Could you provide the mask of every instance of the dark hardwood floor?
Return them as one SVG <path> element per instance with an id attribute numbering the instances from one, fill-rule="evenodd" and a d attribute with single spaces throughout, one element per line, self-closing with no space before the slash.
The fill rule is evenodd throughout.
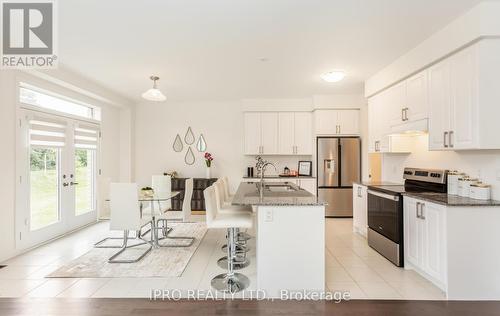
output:
<path id="1" fill-rule="evenodd" d="M 151 301 L 147 299 L 59 299 L 0 299 L 0 315 L 4 316 L 11 315 L 90 315 L 94 316 L 113 315 L 145 315 L 149 316 L 160 315 L 237 315 L 241 316 L 250 315 L 334 315 L 338 316 L 351 315 L 361 316 L 366 315 L 414 315 L 418 316 L 433 315 L 451 315 L 455 316 L 468 315 L 486 316 L 491 315 L 500 315 L 500 302 L 474 302 L 418 301 L 411 301 L 355 300 L 338 303 L 321 301 L 246 301 L 242 300 L 198 301 Z"/>

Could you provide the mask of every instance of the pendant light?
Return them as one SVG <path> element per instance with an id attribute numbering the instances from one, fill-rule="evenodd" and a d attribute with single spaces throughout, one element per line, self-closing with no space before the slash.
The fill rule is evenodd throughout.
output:
<path id="1" fill-rule="evenodd" d="M 155 76 L 154 75 L 149 78 L 153 81 L 153 87 L 142 94 L 142 97 L 147 100 L 152 101 L 158 101 L 156 102 L 164 101 L 166 100 L 166 96 L 157 88 L 157 82 L 160 78 L 157 76 Z"/>

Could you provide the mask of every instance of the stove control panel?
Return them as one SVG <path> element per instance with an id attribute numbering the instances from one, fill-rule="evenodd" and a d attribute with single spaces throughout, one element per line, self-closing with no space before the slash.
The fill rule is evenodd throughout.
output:
<path id="1" fill-rule="evenodd" d="M 415 168 L 404 168 L 403 179 L 416 180 L 425 182 L 429 182 L 441 184 L 445 184 L 447 181 L 447 177 L 448 171 L 446 170 L 431 169 Z"/>

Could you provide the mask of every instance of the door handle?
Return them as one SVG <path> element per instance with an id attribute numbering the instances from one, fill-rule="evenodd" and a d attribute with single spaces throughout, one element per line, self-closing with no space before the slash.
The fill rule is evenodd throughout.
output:
<path id="1" fill-rule="evenodd" d="M 64 187 L 67 187 L 69 184 L 70 183 L 64 182 L 62 183 Z"/>
<path id="2" fill-rule="evenodd" d="M 454 133 L 453 131 L 449 131 L 449 147 L 452 148 L 454 147 L 454 145 L 452 141 L 452 136 Z"/>
<path id="3" fill-rule="evenodd" d="M 77 185 L 80 183 L 76 182 L 70 182 L 70 185 Z"/>
<path id="4" fill-rule="evenodd" d="M 448 132 L 446 132 L 448 131 L 444 132 L 443 137 L 443 141 L 445 149 L 446 148 L 448 148 L 448 146 L 446 142 L 447 140 Z"/>
<path id="5" fill-rule="evenodd" d="M 419 209 L 421 203 L 419 202 L 417 202 L 416 205 L 416 217 L 419 218 L 420 218 Z"/>

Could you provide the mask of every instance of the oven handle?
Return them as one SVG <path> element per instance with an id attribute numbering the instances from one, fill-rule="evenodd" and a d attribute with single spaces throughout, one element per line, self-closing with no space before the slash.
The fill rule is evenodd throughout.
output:
<path id="1" fill-rule="evenodd" d="M 368 194 L 371 194 L 380 197 L 388 199 L 395 201 L 399 201 L 399 196 L 397 195 L 391 195 L 375 191 L 371 190 L 368 190 Z"/>

